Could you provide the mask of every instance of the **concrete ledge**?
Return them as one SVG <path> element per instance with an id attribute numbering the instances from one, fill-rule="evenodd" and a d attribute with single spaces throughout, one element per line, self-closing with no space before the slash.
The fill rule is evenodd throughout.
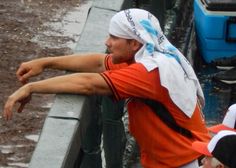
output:
<path id="1" fill-rule="evenodd" d="M 45 121 L 43 128 L 41 132 L 40 138 L 32 157 L 29 167 L 32 168 L 60 168 L 62 167 L 67 168 L 74 167 L 75 161 L 79 154 L 79 150 L 81 142 L 80 137 L 80 132 L 81 126 L 80 119 L 84 109 L 90 107 L 85 107 L 85 101 L 88 101 L 89 97 L 82 96 L 78 95 L 62 94 L 58 94 L 56 97 L 55 102 L 49 112 L 48 116 Z"/>
<path id="2" fill-rule="evenodd" d="M 32 157 L 29 167 L 38 168 L 59 168 L 64 167 L 66 168 L 73 167 L 74 160 L 76 159 L 77 155 L 75 154 L 79 152 L 78 148 L 75 150 L 74 146 L 80 146 L 80 142 L 78 137 L 79 133 L 77 128 L 79 127 L 79 121 L 77 120 L 69 120 L 50 118 L 50 117 L 45 120 L 45 123 L 41 133 L 39 141 L 35 150 Z M 74 147 L 75 151 L 71 151 Z"/>
<path id="3" fill-rule="evenodd" d="M 32 168 L 73 168 L 79 155 L 81 143 L 84 134 L 88 131 L 88 127 L 90 122 L 90 116 L 97 115 L 94 113 L 99 113 L 99 103 L 97 96 L 86 96 L 63 94 L 58 94 L 56 100 L 50 111 L 48 116 L 45 121 L 43 128 L 41 132 L 40 138 L 32 157 L 29 167 Z"/>
<path id="4" fill-rule="evenodd" d="M 117 12 L 108 10 L 95 7 L 92 7 L 91 9 L 87 20 L 83 31 L 79 41 L 76 47 L 75 48 L 75 53 L 80 53 L 97 52 L 102 53 L 106 52 L 106 50 L 105 41 L 108 36 L 108 28 L 111 17 Z"/>
<path id="5" fill-rule="evenodd" d="M 104 0 L 96 0 L 94 3 L 94 7 L 99 8 L 105 9 L 109 10 L 120 11 L 120 8 L 121 10 L 123 4 L 123 0 L 108 0 L 110 1 Z"/>
<path id="6" fill-rule="evenodd" d="M 81 114 L 83 110 L 83 106 L 86 99 L 86 96 L 78 95 L 74 94 L 57 94 L 53 105 L 49 112 L 48 117 L 60 118 L 69 119 L 75 119 L 79 120 L 80 119 L 82 114 Z"/>

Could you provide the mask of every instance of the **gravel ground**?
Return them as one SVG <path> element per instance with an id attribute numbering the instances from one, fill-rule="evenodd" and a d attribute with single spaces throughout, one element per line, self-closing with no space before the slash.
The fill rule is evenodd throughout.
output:
<path id="1" fill-rule="evenodd" d="M 0 105 L 2 110 L 6 98 L 15 90 L 20 86 L 15 75 L 16 70 L 21 62 L 46 56 L 52 56 L 69 54 L 74 53 L 72 49 L 80 35 L 81 27 L 85 20 L 79 18 L 84 18 L 86 14 L 86 10 L 90 2 L 86 0 L 9 0 L 11 1 L 0 0 L 0 71 L 1 71 L 0 76 L 1 81 L 0 84 Z M 4 121 L 0 116 L 0 168 L 14 168 L 27 167 L 34 149 L 46 116 L 53 102 L 54 95 L 34 95 L 30 103 L 27 105 L 22 114 L 15 114 L 13 120 L 8 122 Z M 32 81 L 46 78 L 65 73 L 52 70 L 47 70 L 41 75 L 32 79 Z M 73 18 L 72 13 L 77 16 Z M 79 27 L 74 31 L 75 26 Z M 67 28 L 70 24 L 72 28 Z"/>

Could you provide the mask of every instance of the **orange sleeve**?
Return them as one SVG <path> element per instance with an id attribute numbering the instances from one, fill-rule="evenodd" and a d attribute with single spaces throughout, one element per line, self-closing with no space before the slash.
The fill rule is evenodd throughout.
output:
<path id="1" fill-rule="evenodd" d="M 160 99 L 162 98 L 157 96 L 162 94 L 157 94 L 157 93 L 161 93 L 163 88 L 158 84 L 159 80 L 159 74 L 156 69 L 150 72 L 147 72 L 147 71 L 143 65 L 139 63 L 135 63 L 124 68 L 120 68 L 119 70 L 110 70 L 106 71 L 101 74 L 113 92 L 113 94 L 116 100 L 119 100 L 132 97 L 137 97 L 155 99 Z"/>

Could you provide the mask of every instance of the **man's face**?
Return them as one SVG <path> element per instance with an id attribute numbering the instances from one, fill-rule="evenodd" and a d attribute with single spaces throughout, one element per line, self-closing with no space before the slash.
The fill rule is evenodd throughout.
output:
<path id="1" fill-rule="evenodd" d="M 223 164 L 222 164 L 217 160 L 212 157 L 207 156 L 203 158 L 201 162 L 202 162 L 203 166 L 202 164 L 201 168 L 224 168 Z"/>
<path id="2" fill-rule="evenodd" d="M 205 156 L 207 157 L 204 157 L 201 161 L 203 165 L 202 164 L 202 168 L 213 168 L 211 164 L 212 157 L 211 157 Z"/>
<path id="3" fill-rule="evenodd" d="M 134 56 L 136 52 L 135 49 L 135 47 L 132 40 L 129 40 L 121 38 L 111 35 L 110 35 L 108 39 L 107 39 L 105 44 L 106 44 L 108 50 L 111 55 L 112 59 L 112 62 L 115 64 L 121 63 L 125 62 L 129 64 L 134 62 Z"/>

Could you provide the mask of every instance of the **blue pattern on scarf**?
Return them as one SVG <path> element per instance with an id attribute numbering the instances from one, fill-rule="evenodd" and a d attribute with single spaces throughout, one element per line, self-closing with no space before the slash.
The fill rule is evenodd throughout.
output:
<path id="1" fill-rule="evenodd" d="M 149 20 L 144 20 L 140 21 L 140 23 L 144 28 L 147 32 L 155 36 L 159 35 L 158 34 L 158 33 L 155 29 L 151 24 Z"/>
<path id="2" fill-rule="evenodd" d="M 156 37 L 157 37 L 158 33 L 156 29 L 152 26 L 149 20 L 144 20 L 140 21 L 140 23 L 147 32 Z M 167 57 L 171 57 L 175 58 L 178 63 L 180 64 L 180 60 L 178 56 L 178 55 L 175 54 L 176 48 L 172 45 L 168 46 L 166 48 L 168 52 L 164 52 L 164 53 Z M 151 43 L 147 43 L 145 49 L 146 47 L 146 49 L 149 53 L 150 54 L 152 55 L 154 51 L 155 46 L 153 46 L 155 45 Z"/>
<path id="3" fill-rule="evenodd" d="M 143 20 L 141 21 L 140 22 L 140 23 L 146 31 L 150 34 L 154 36 L 157 36 L 158 33 L 155 29 L 151 24 L 149 20 Z M 148 53 L 152 55 L 154 51 L 155 46 L 153 45 L 155 44 L 149 43 L 146 44 L 146 49 L 148 52 Z"/>
<path id="4" fill-rule="evenodd" d="M 153 54 L 154 50 L 154 45 L 151 43 L 147 43 L 146 46 L 146 50 L 150 53 L 148 54 Z"/>
<path id="5" fill-rule="evenodd" d="M 165 53 L 165 54 L 167 57 L 171 57 L 175 58 L 178 63 L 181 64 L 180 61 L 179 57 L 177 57 L 179 56 L 175 54 L 176 49 L 177 50 L 173 45 L 170 45 L 166 47 L 168 49 L 166 50 L 170 52 L 169 53 Z"/>

